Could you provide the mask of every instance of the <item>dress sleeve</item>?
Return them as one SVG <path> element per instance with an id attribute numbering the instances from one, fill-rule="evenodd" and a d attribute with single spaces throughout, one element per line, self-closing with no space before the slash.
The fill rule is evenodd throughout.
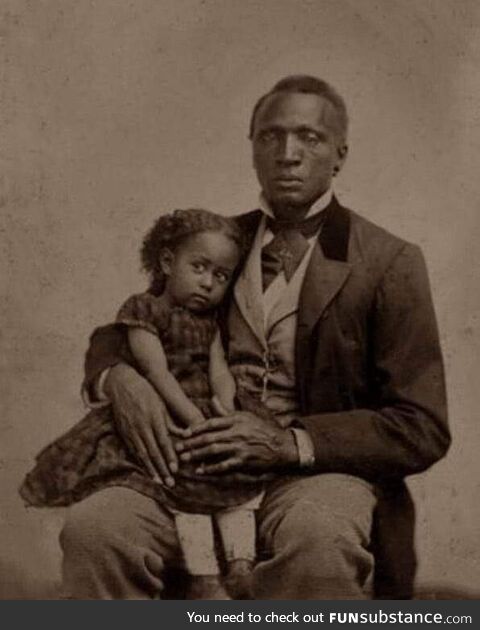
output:
<path id="1" fill-rule="evenodd" d="M 131 296 L 122 306 L 119 311 L 116 318 L 116 323 L 131 327 L 142 328 L 147 330 L 158 336 L 164 330 L 168 324 L 168 315 L 158 298 L 149 293 L 144 293 Z"/>

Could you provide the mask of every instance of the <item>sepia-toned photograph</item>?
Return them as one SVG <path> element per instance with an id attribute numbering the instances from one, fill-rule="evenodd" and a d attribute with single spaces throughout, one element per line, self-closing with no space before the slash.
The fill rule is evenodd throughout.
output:
<path id="1" fill-rule="evenodd" d="M 480 5 L 474 0 L 77 0 L 5 0 L 0 3 L 0 191 L 2 294 L 0 453 L 0 600 L 409 600 L 480 599 L 480 426 L 478 422 L 480 357 L 479 245 L 480 239 Z"/>

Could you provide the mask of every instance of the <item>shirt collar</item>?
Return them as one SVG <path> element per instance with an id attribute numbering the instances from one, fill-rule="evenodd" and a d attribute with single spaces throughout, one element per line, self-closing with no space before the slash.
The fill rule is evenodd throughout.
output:
<path id="1" fill-rule="evenodd" d="M 330 187 L 323 195 L 319 197 L 316 201 L 310 208 L 305 217 L 305 219 L 318 213 L 325 209 L 329 205 L 331 201 L 333 196 L 333 191 Z M 267 216 L 271 218 L 275 218 L 272 210 L 262 191 L 259 198 L 259 207 L 263 213 Z"/>

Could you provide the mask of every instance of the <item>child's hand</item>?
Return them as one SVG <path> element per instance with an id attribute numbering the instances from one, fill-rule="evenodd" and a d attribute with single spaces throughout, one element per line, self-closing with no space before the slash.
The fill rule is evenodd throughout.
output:
<path id="1" fill-rule="evenodd" d="M 217 395 L 212 396 L 212 406 L 215 412 L 218 416 L 227 416 L 233 413 L 234 409 L 233 404 L 231 409 L 227 409 L 225 405 L 221 402 Z"/>
<path id="2" fill-rule="evenodd" d="M 190 409 L 188 415 L 184 414 L 183 416 L 176 415 L 177 422 L 181 422 L 184 426 L 180 427 L 172 422 L 172 428 L 168 427 L 174 435 L 183 436 L 183 432 L 188 432 L 188 436 L 192 435 L 192 430 L 196 427 L 198 427 L 204 423 L 206 419 L 202 412 L 198 408 L 191 404 L 192 409 Z"/>
<path id="3" fill-rule="evenodd" d="M 181 427 L 174 423 L 170 417 L 167 422 L 167 427 L 169 434 L 180 438 L 184 438 L 192 436 L 192 427 Z"/>

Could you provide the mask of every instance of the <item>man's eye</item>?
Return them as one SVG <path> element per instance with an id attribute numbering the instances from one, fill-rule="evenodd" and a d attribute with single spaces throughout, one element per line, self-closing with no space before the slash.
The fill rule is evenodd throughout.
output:
<path id="1" fill-rule="evenodd" d="M 320 143 L 322 139 L 320 135 L 315 132 L 311 131 L 303 131 L 299 133 L 299 137 L 301 141 L 310 146 L 315 146 Z"/>
<path id="2" fill-rule="evenodd" d="M 274 143 L 277 139 L 277 134 L 273 131 L 264 131 L 260 133 L 258 137 L 261 142 L 265 144 L 269 144 Z"/>

